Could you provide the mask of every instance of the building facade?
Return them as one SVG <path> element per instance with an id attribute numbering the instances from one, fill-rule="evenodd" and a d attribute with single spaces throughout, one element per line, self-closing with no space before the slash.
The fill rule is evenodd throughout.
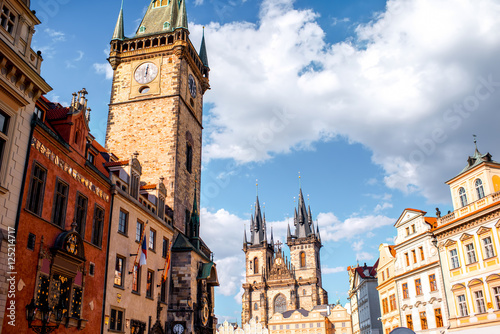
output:
<path id="1" fill-rule="evenodd" d="M 154 326 L 164 329 L 167 318 L 167 305 L 169 296 L 171 247 L 174 234 L 171 217 L 166 214 L 165 206 L 166 190 L 161 179 L 155 184 L 141 185 L 141 179 L 142 167 L 137 156 L 132 156 L 129 160 L 119 161 L 111 161 L 105 164 L 109 170 L 111 179 L 113 204 L 111 215 L 110 238 L 108 256 L 108 277 L 106 285 L 105 318 L 103 332 L 143 333 L 150 330 Z M 146 244 L 146 264 L 140 265 L 140 257 L 143 242 Z M 134 175 L 140 178 L 134 179 Z"/>
<path id="2" fill-rule="evenodd" d="M 365 264 L 364 266 L 348 267 L 350 282 L 350 289 L 348 293 L 351 307 L 351 315 L 353 334 L 381 334 L 382 330 L 382 324 L 379 320 L 381 316 L 378 292 L 377 289 L 377 274 L 378 260 L 375 265 L 370 267 Z"/>
<path id="3" fill-rule="evenodd" d="M 500 164 L 492 160 L 492 156 L 488 154 L 481 154 L 477 148 L 474 155 L 468 158 L 467 165 L 460 174 L 446 183 L 450 186 L 454 211 L 445 216 L 437 218 L 437 227 L 434 232 L 438 243 L 442 267 L 444 273 L 450 316 L 450 332 L 457 333 L 496 333 L 500 331 L 500 263 L 498 255 L 500 248 Z"/>
<path id="4" fill-rule="evenodd" d="M 261 323 L 252 318 L 248 323 L 242 326 L 242 328 L 238 328 L 237 324 L 232 324 L 226 321 L 220 326 L 217 331 L 218 334 L 268 334 L 269 332 L 268 328 L 263 327 Z"/>
<path id="5" fill-rule="evenodd" d="M 74 95 L 70 107 L 63 107 L 42 98 L 37 103 L 37 113 L 32 124 L 31 146 L 28 154 L 26 180 L 23 191 L 23 200 L 21 204 L 16 247 L 16 289 L 15 294 L 16 316 L 16 327 L 11 327 L 6 316 L 3 323 L 4 331 L 26 333 L 30 331 L 29 326 L 40 326 L 41 311 L 47 308 L 62 309 L 63 317 L 58 333 L 72 333 L 77 330 L 92 333 L 100 332 L 108 239 L 108 226 L 111 203 L 109 190 L 110 184 L 104 164 L 103 148 L 93 140 L 88 128 L 89 116 L 85 89 Z M 38 310 L 32 323 L 27 322 L 26 311 L 32 302 Z M 90 150 L 100 153 L 89 159 Z M 54 325 L 55 317 L 53 313 L 48 320 Z"/>
<path id="6" fill-rule="evenodd" d="M 432 231 L 436 224 L 436 217 L 426 217 L 426 212 L 413 209 L 406 209 L 396 223 L 397 233 L 395 249 L 396 253 L 395 273 L 402 319 L 402 324 L 418 333 L 431 333 L 440 334 L 448 325 L 448 312 L 442 275 L 437 248 L 432 244 L 433 236 Z"/>
<path id="7" fill-rule="evenodd" d="M 270 241 L 268 241 L 266 223 L 261 211 L 258 197 L 251 226 L 251 238 L 249 242 L 245 230 L 243 248 L 246 261 L 246 280 L 243 285 L 244 293 L 242 299 L 242 323 L 248 323 L 252 317 L 265 326 L 274 314 L 300 309 L 311 309 L 315 306 L 327 304 L 328 298 L 327 293 L 322 287 L 320 260 L 321 239 L 318 228 L 314 228 L 310 207 L 306 207 L 303 196 L 300 189 L 298 209 L 296 209 L 294 218 L 295 234 L 291 233 L 290 227 L 288 227 L 287 245 L 290 249 L 290 261 L 286 258 L 279 242 L 275 245 L 272 233 Z"/>
<path id="8" fill-rule="evenodd" d="M 31 48 L 32 37 L 35 31 L 34 27 L 41 23 L 30 9 L 30 0 L 2 0 L 0 4 L 0 169 L 0 222 L 0 267 L 5 268 L 13 262 L 11 258 L 9 263 L 9 239 L 13 248 L 17 230 L 16 224 L 19 220 L 18 209 L 23 186 L 26 157 L 30 142 L 30 134 L 32 117 L 35 111 L 35 103 L 42 94 L 46 94 L 53 89 L 41 78 L 40 73 L 42 58 L 40 52 L 36 53 Z M 8 270 L 0 270 L 0 324 L 3 321 L 8 289 Z"/>
<path id="9" fill-rule="evenodd" d="M 378 273 L 377 277 L 378 281 L 378 285 L 377 288 L 379 295 L 381 314 L 381 320 L 384 334 L 389 334 L 394 328 L 401 327 L 400 310 L 398 292 L 395 277 L 395 269 L 396 253 L 394 245 L 381 244 L 379 248 L 380 258 L 379 256 Z"/>

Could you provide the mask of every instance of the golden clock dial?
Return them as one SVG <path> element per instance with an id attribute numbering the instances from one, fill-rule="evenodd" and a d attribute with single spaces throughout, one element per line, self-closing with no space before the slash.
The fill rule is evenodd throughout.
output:
<path id="1" fill-rule="evenodd" d="M 134 74 L 134 78 L 138 83 L 142 84 L 146 84 L 152 81 L 157 77 L 158 73 L 158 67 L 154 64 L 150 62 L 146 62 L 137 67 Z"/>

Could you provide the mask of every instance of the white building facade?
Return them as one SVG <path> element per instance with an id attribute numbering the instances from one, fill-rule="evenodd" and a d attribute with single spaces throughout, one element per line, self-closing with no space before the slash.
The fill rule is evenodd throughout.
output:
<path id="1" fill-rule="evenodd" d="M 437 248 L 432 244 L 433 236 L 432 231 L 436 223 L 436 218 L 425 217 L 426 212 L 413 209 L 406 209 L 395 224 L 397 231 L 396 246 L 395 277 L 401 315 L 401 323 L 403 327 L 407 327 L 418 333 L 440 334 L 448 325 L 448 314 L 445 291 Z"/>

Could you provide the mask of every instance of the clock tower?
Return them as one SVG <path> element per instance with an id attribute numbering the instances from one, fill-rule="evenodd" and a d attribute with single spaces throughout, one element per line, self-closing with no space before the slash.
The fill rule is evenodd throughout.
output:
<path id="1" fill-rule="evenodd" d="M 129 38 L 124 36 L 123 7 L 120 12 L 111 43 L 109 61 L 114 71 L 106 135 L 106 148 L 124 160 L 137 152 L 143 162 L 143 169 L 141 179 L 147 182 L 155 182 L 159 177 L 163 177 L 167 192 L 166 204 L 173 210 L 173 220 L 175 227 L 185 233 L 189 233 L 187 223 L 191 215 L 190 211 L 193 206 L 195 182 L 200 179 L 201 163 L 203 94 L 209 89 L 209 69 L 204 37 L 199 54 L 190 41 L 185 1 L 159 0 L 152 0 L 134 36 Z"/>

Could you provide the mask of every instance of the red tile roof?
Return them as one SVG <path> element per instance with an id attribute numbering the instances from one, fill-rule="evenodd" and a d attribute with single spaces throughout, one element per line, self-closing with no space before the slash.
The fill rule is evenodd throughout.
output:
<path id="1" fill-rule="evenodd" d="M 46 119 L 51 120 L 65 119 L 69 111 L 69 108 L 60 107 L 60 108 L 49 109 L 47 112 L 46 117 Z"/>
<path id="2" fill-rule="evenodd" d="M 144 190 L 152 190 L 156 189 L 157 186 L 154 184 L 149 184 L 147 185 L 141 186 L 141 188 L 139 189 Z"/>
<path id="3" fill-rule="evenodd" d="M 125 161 L 109 162 L 105 163 L 105 166 L 108 167 L 122 166 L 127 165 L 129 164 L 129 160 L 127 160 Z"/>

